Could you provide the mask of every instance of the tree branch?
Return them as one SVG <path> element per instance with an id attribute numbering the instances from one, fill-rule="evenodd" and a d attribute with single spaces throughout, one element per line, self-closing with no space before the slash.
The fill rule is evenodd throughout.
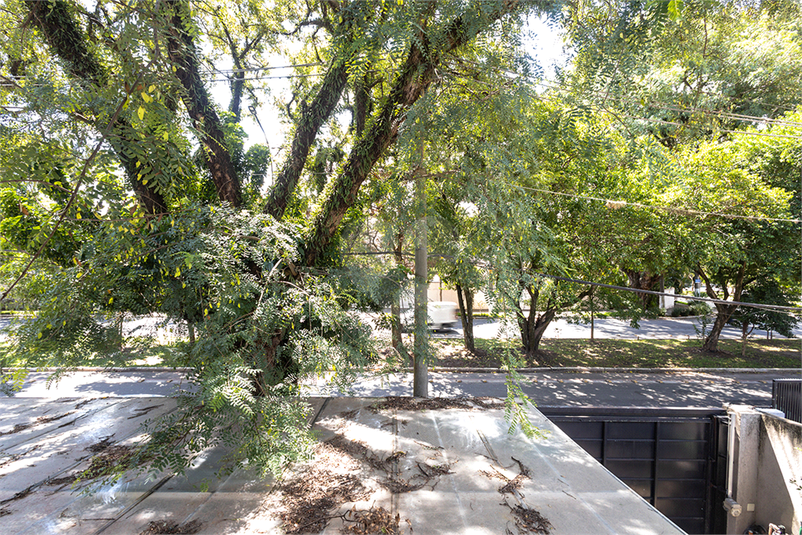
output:
<path id="1" fill-rule="evenodd" d="M 175 64 L 177 76 L 183 87 L 182 100 L 196 129 L 201 133 L 201 141 L 206 150 L 206 159 L 219 199 L 237 207 L 242 204 L 241 187 L 225 142 L 221 123 L 200 76 L 193 38 L 188 31 L 184 19 L 188 9 L 184 0 L 166 0 L 167 12 L 170 18 L 167 35 L 168 51 L 171 61 Z"/>
<path id="2" fill-rule="evenodd" d="M 33 21 L 42 33 L 47 43 L 56 55 L 65 62 L 70 73 L 100 89 L 108 83 L 108 73 L 92 54 L 86 46 L 86 37 L 80 30 L 70 11 L 69 5 L 63 0 L 55 0 L 51 3 L 37 0 L 25 0 Z M 110 122 L 105 126 L 95 124 L 110 144 L 126 172 L 128 179 L 146 213 L 154 214 L 167 211 L 166 203 L 161 193 L 143 183 L 139 178 L 134 159 L 127 155 L 127 148 L 135 143 L 127 134 L 131 129 L 130 122 L 123 116 L 118 116 L 115 122 Z"/>
<path id="3" fill-rule="evenodd" d="M 337 179 L 330 195 L 324 202 L 314 222 L 305 257 L 307 264 L 312 265 L 317 261 L 331 241 L 348 209 L 354 204 L 358 191 L 372 168 L 390 144 L 394 142 L 410 107 L 420 99 L 435 79 L 436 69 L 443 55 L 454 50 L 473 39 L 478 33 L 503 16 L 512 12 L 518 5 L 517 0 L 501 3 L 495 10 L 485 13 L 480 4 L 473 13 L 483 24 L 470 24 L 465 15 L 458 17 L 445 27 L 440 34 L 430 40 L 422 28 L 418 40 L 410 45 L 406 60 L 394 82 L 391 90 L 383 105 L 364 136 L 358 139 L 342 172 Z M 430 49 L 429 42 L 440 44 L 440 49 Z"/>
<path id="4" fill-rule="evenodd" d="M 9 294 L 24 277 L 30 269 L 33 264 L 49 244 L 62 222 L 65 220 L 71 206 L 75 203 L 83 181 L 86 178 L 90 165 L 99 152 L 103 144 L 102 140 L 97 142 L 94 148 L 84 163 L 83 167 L 76 181 L 76 185 L 73 189 L 70 197 L 62 210 L 58 220 L 54 224 L 50 232 L 37 251 L 33 254 L 24 268 L 7 289 L 3 293 L 0 297 L 0 301 L 4 300 Z M 127 102 L 133 87 L 126 92 L 125 97 L 118 105 L 104 130 L 101 133 L 101 138 L 105 139 L 109 134 L 117 121 L 124 106 Z M 142 73 L 139 74 L 138 81 L 142 79 Z"/>
<path id="5" fill-rule="evenodd" d="M 289 153 L 271 191 L 264 211 L 279 221 L 284 215 L 289 199 L 297 184 L 313 143 L 321 126 L 329 117 L 340 98 L 347 81 L 347 57 L 334 63 L 329 69 L 313 101 L 300 117 Z"/>

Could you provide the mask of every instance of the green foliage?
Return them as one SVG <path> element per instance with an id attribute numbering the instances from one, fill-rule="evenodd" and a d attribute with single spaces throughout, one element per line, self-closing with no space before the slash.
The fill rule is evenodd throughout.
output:
<path id="1" fill-rule="evenodd" d="M 670 149 L 699 137 L 714 139 L 723 131 L 742 128 L 749 117 L 775 117 L 796 106 L 801 91 L 799 53 L 802 42 L 799 38 L 799 4 L 787 1 L 730 3 L 695 0 L 678 2 L 672 1 L 613 2 L 598 4 L 582 1 L 567 3 L 564 16 L 577 57 L 567 77 L 579 99 L 630 117 L 624 122 L 630 131 L 650 134 Z"/>
<path id="2" fill-rule="evenodd" d="M 167 321 L 192 324 L 198 334 L 196 342 L 188 348 L 182 364 L 194 368 L 192 379 L 198 389 L 182 398 L 181 411 L 155 426 L 150 453 L 158 467 L 183 468 L 205 447 L 213 443 L 238 445 L 230 460 L 236 466 L 248 460 L 266 469 L 277 469 L 284 460 L 299 456 L 309 441 L 303 426 L 304 410 L 296 399 L 300 380 L 334 369 L 337 384 L 345 385 L 354 372 L 374 359 L 368 330 L 349 310 L 352 300 L 327 278 L 306 274 L 291 284 L 282 275 L 298 259 L 298 229 L 275 222 L 267 215 L 197 205 L 162 221 L 142 220 L 140 229 L 104 227 L 76 264 L 43 276 L 35 317 L 16 326 L 13 357 L 33 366 L 57 365 L 63 368 L 92 363 L 93 356 L 120 348 L 117 327 L 106 319 L 122 313 L 160 312 Z M 271 337 L 284 332 L 279 349 L 270 352 Z M 131 239 L 122 238 L 130 231 L 138 234 Z"/>
<path id="3" fill-rule="evenodd" d="M 467 289 L 484 288 L 497 311 L 517 319 L 530 359 L 549 321 L 560 311 L 613 307 L 637 319 L 647 303 L 546 275 L 623 285 L 626 276 L 681 278 L 694 270 L 725 290 L 739 280 L 737 294 L 762 280 L 784 289 L 799 286 L 793 223 L 768 220 L 800 211 L 798 113 L 782 114 L 799 100 L 799 7 L 790 2 L 722 4 L 693 0 L 542 4 L 503 1 L 265 3 L 252 1 L 228 5 L 144 3 L 100 3 L 91 9 L 71 0 L 42 3 L 11 0 L 0 13 L 5 32 L 0 39 L 0 105 L 10 113 L 0 121 L 0 279 L 36 317 L 17 325 L 9 359 L 34 366 L 69 367 L 129 360 L 119 328 L 125 315 L 151 315 L 188 328 L 195 336 L 176 361 L 193 369 L 194 389 L 181 398 L 179 410 L 151 426 L 152 436 L 141 458 L 180 471 L 207 445 L 224 444 L 233 447 L 227 469 L 254 464 L 271 471 L 300 456 L 309 441 L 298 384 L 315 374 L 335 371 L 334 382 L 345 389 L 354 372 L 376 362 L 368 331 L 358 320 L 358 311 L 380 311 L 397 300 L 409 277 L 405 259 L 414 218 L 411 179 L 426 174 L 429 228 L 442 279 Z M 567 91 L 537 92 L 531 85 L 536 69 L 524 49 L 518 26 L 527 10 L 546 12 L 560 8 L 577 58 L 561 79 Z M 248 145 L 243 122 L 270 101 L 294 136 L 281 147 L 282 167 L 266 145 Z M 521 404 L 527 403 L 513 374 L 509 377 L 507 414 L 512 426 L 529 431 Z M 212 105 L 205 70 L 219 70 L 232 91 L 227 113 Z M 293 67 L 286 96 L 260 70 L 280 56 Z M 276 219 L 258 212 L 269 172 L 273 189 L 288 196 Z M 785 119 L 762 130 L 744 128 L 742 113 Z M 349 255 L 387 251 L 393 260 Z M 5 390 L 19 384 L 19 374 L 2 378 Z M 643 209 L 633 204 L 669 206 L 673 211 Z"/>
<path id="4" fill-rule="evenodd" d="M 780 311 L 764 309 L 741 307 L 731 317 L 731 323 L 741 328 L 744 333 L 748 334 L 755 328 L 767 331 L 774 331 L 788 338 L 794 337 L 792 331 L 799 324 L 799 319 L 793 315 Z M 757 303 L 789 307 L 793 305 L 789 302 L 797 296 L 789 296 L 786 288 L 782 288 L 775 279 L 765 278 L 759 280 L 746 292 L 742 296 L 742 301 L 748 303 Z"/>
<path id="5" fill-rule="evenodd" d="M 5 31 L 0 40 L 0 106 L 11 111 L 0 122 L 0 229 L 1 279 L 35 316 L 15 327 L 11 356 L 14 362 L 66 370 L 82 364 L 121 363 L 133 357 L 120 334 L 125 315 L 148 315 L 188 328 L 195 335 L 179 362 L 193 369 L 194 391 L 182 398 L 180 410 L 164 422 L 154 422 L 147 456 L 157 468 L 182 469 L 207 444 L 234 444 L 230 467 L 251 463 L 274 471 L 309 445 L 298 384 L 312 375 L 335 370 L 335 382 L 344 387 L 354 371 L 375 362 L 368 329 L 357 320 L 358 311 L 378 310 L 395 299 L 407 278 L 403 265 L 348 262 L 342 251 L 363 250 L 357 243 L 375 221 L 374 207 L 387 199 L 383 176 L 405 178 L 412 167 L 406 149 L 422 127 L 416 122 L 439 97 L 461 83 L 450 71 L 478 71 L 497 87 L 511 86 L 497 67 L 519 63 L 517 29 L 528 4 L 495 0 L 483 2 L 322 2 L 309 4 L 246 2 L 226 6 L 183 2 L 101 2 L 90 7 L 71 0 L 40 2 L 10 0 L 0 12 Z M 247 145 L 243 122 L 275 99 L 276 114 L 296 130 L 282 148 L 286 166 L 273 167 L 275 153 L 265 146 Z M 291 67 L 289 97 L 271 91 L 273 73 L 260 80 L 263 65 L 276 65 L 275 56 Z M 289 198 L 275 219 L 258 212 L 269 171 L 274 192 L 283 189 Z M 232 96 L 226 113 L 214 105 L 209 70 L 227 78 Z M 359 128 L 344 129 L 341 118 L 360 113 Z M 394 212 L 396 236 L 405 229 L 402 207 Z M 296 166 L 299 177 L 278 184 L 286 167 Z M 438 129 L 448 128 L 448 114 L 438 114 Z M 335 73 L 338 84 L 326 85 L 326 73 Z M 406 186 L 396 182 L 394 195 L 399 198 Z"/>

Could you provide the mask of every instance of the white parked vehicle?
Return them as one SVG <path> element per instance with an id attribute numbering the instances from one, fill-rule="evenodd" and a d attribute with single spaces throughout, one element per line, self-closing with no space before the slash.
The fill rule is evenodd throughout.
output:
<path id="1" fill-rule="evenodd" d="M 437 301 L 433 302 L 429 302 L 427 307 L 428 311 L 427 323 L 435 330 L 439 330 L 445 328 L 452 328 L 456 326 L 457 322 L 457 313 L 458 307 L 457 303 L 446 301 Z"/>
<path id="2" fill-rule="evenodd" d="M 448 301 L 429 301 L 427 307 L 427 324 L 434 331 L 456 327 L 458 319 L 457 316 L 458 304 Z M 402 324 L 407 331 L 414 330 L 414 309 L 410 308 L 402 312 Z"/>

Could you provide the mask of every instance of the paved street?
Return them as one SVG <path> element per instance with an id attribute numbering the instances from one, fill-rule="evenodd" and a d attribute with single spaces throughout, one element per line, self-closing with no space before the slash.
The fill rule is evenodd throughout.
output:
<path id="1" fill-rule="evenodd" d="M 771 379 L 791 375 L 798 376 L 800 372 L 734 373 L 705 372 L 701 373 L 579 373 L 556 370 L 545 370 L 524 375 L 523 391 L 540 405 L 651 406 L 720 406 L 725 403 L 740 403 L 759 406 L 770 406 Z M 47 372 L 33 372 L 19 397 L 51 398 L 68 396 L 85 397 L 115 396 L 124 397 L 170 396 L 179 389 L 188 387 L 182 373 L 173 371 L 129 370 L 113 372 L 82 371 L 70 374 L 48 390 Z M 432 372 L 430 376 L 430 396 L 485 396 L 502 397 L 506 395 L 505 375 L 501 373 Z M 633 329 L 626 322 L 612 319 L 601 319 L 596 322 L 595 335 L 600 338 L 687 338 L 696 336 L 693 318 L 663 318 L 641 322 L 641 329 Z M 362 376 L 347 394 L 359 396 L 411 395 L 411 375 L 407 373 L 388 376 Z M 588 338 L 590 327 L 557 319 L 546 333 L 546 337 Z M 160 327 L 154 319 L 145 318 L 127 323 L 126 328 L 132 333 L 165 337 L 175 335 L 170 330 Z M 485 338 L 499 337 L 500 323 L 480 317 L 476 322 L 475 336 Z M 341 395 L 327 386 L 324 379 L 307 384 L 307 395 Z M 461 329 L 453 329 L 435 335 L 457 337 L 462 335 Z M 9 317 L 0 315 L 0 331 L 8 326 Z M 738 337 L 736 329 L 725 329 L 724 337 Z"/>
<path id="2" fill-rule="evenodd" d="M 720 407 L 726 404 L 745 404 L 768 408 L 771 404 L 772 379 L 799 375 L 798 371 L 754 373 L 696 372 L 671 373 L 667 372 L 645 373 L 609 372 L 597 373 L 584 373 L 551 370 L 524 374 L 523 392 L 540 406 L 614 406 L 637 407 Z M 430 374 L 430 397 L 482 396 L 506 397 L 506 375 L 502 373 L 469 373 L 439 372 Z M 407 373 L 381 377 L 363 377 L 345 394 L 359 396 L 412 395 L 412 375 Z M 309 395 L 342 395 L 321 381 L 308 388 Z"/>
<path id="3" fill-rule="evenodd" d="M 760 373 L 702 372 L 674 372 L 634 373 L 622 372 L 582 373 L 573 371 L 546 370 L 524 374 L 523 391 L 540 406 L 619 406 L 642 407 L 720 407 L 724 404 L 733 403 L 767 407 L 771 405 L 771 379 L 799 375 L 799 371 L 772 371 Z M 48 372 L 33 372 L 17 397 L 38 399 L 73 397 L 140 397 L 169 396 L 189 387 L 180 371 L 133 370 L 118 372 L 75 371 L 48 389 Z M 431 372 L 430 397 L 481 396 L 506 397 L 505 373 L 490 373 Z M 338 392 L 323 379 L 306 384 L 304 394 L 310 396 L 342 396 L 378 397 L 389 395 L 412 395 L 412 373 L 399 373 L 385 376 L 364 375 L 346 392 Z"/>

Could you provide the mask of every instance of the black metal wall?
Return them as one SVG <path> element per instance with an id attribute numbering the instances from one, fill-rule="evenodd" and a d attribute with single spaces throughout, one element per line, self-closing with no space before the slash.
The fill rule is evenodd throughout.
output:
<path id="1" fill-rule="evenodd" d="M 725 498 L 726 473 L 727 419 L 726 412 L 721 409 L 707 409 L 665 408 L 653 409 L 569 407 L 537 407 L 551 420 L 590 454 L 650 503 L 688 533 L 724 533 L 726 529 L 726 517 L 722 505 Z"/>
<path id="2" fill-rule="evenodd" d="M 794 421 L 802 423 L 802 380 L 798 379 L 774 379 L 772 383 L 772 407 L 780 410 L 785 413 L 785 417 Z"/>

